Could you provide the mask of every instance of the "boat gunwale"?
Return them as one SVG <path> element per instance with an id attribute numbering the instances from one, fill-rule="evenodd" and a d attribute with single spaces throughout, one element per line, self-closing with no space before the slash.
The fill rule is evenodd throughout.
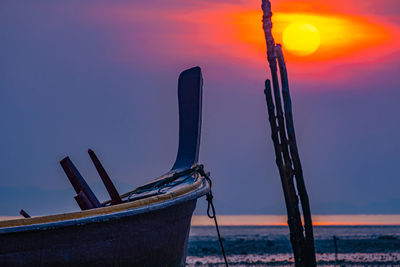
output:
<path id="1" fill-rule="evenodd" d="M 209 192 L 210 188 L 209 182 L 203 177 L 199 177 L 196 181 L 176 190 L 167 193 L 116 205 L 76 212 L 66 213 L 36 217 L 11 220 L 0 222 L 0 234 L 4 234 L 30 231 L 45 230 L 85 224 L 118 219 L 128 216 L 144 213 L 164 208 L 187 201 L 199 198 Z"/>

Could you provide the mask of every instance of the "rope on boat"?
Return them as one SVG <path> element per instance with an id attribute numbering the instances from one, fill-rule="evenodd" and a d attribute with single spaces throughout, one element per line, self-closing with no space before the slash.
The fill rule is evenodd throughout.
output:
<path id="1" fill-rule="evenodd" d="M 132 201 L 149 197 L 165 193 L 168 189 L 183 183 L 185 182 L 193 176 L 196 176 L 195 179 L 197 179 L 197 175 L 196 171 L 197 165 L 179 172 L 175 172 L 170 175 L 165 177 L 165 178 L 149 184 L 137 188 L 131 192 L 127 196 L 127 202 Z M 134 196 L 139 195 L 145 193 L 151 192 L 152 191 L 156 191 L 152 193 L 140 196 Z M 178 180 L 183 177 L 185 177 L 184 179 Z"/>
<path id="2" fill-rule="evenodd" d="M 167 189 L 185 182 L 194 175 L 194 179 L 198 179 L 198 174 L 204 177 L 208 182 L 210 186 L 210 191 L 206 195 L 206 199 L 208 203 L 207 214 L 210 219 L 213 219 L 215 224 L 219 242 L 223 256 L 225 264 L 228 267 L 228 263 L 217 221 L 215 207 L 213 203 L 213 196 L 211 188 L 212 186 L 212 182 L 210 177 L 210 173 L 204 171 L 204 167 L 202 164 L 193 166 L 189 169 L 180 172 L 174 173 L 170 176 L 163 179 L 150 184 L 138 188 L 130 193 L 127 197 L 128 202 L 130 201 L 165 193 Z M 133 195 L 145 193 L 150 192 L 156 190 L 158 190 L 153 193 L 142 196 L 133 197 Z M 185 176 L 187 176 L 181 180 L 177 180 Z"/>
<path id="3" fill-rule="evenodd" d="M 202 176 L 209 182 L 210 186 L 210 190 L 206 195 L 206 199 L 208 203 L 207 212 L 207 214 L 210 219 L 214 219 L 215 224 L 219 242 L 226 266 L 228 267 L 228 263 L 222 240 L 219 229 L 218 223 L 217 221 L 215 208 L 213 202 L 213 196 L 211 188 L 212 187 L 212 183 L 209 172 L 206 173 L 204 170 L 204 166 L 203 165 L 199 165 L 197 169 L 197 172 Z"/>

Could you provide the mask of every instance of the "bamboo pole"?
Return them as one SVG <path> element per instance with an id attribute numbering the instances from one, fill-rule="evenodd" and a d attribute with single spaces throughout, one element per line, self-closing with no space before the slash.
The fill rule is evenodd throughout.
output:
<path id="1" fill-rule="evenodd" d="M 293 118 L 286 66 L 280 45 L 276 45 L 272 35 L 271 6 L 269 0 L 262 0 L 263 20 L 263 26 L 267 48 L 267 55 L 269 66 L 271 71 L 272 89 L 270 79 L 265 82 L 265 92 L 268 109 L 269 120 L 271 128 L 271 135 L 274 145 L 276 161 L 281 179 L 285 200 L 288 218 L 288 223 L 295 262 L 295 266 L 316 266 L 314 243 L 310 208 L 308 196 L 306 191 L 302 169 L 297 148 L 293 122 Z M 299 194 L 304 217 L 305 227 L 305 237 L 304 234 L 299 205 L 299 198 L 297 194 Z M 283 100 L 284 112 L 282 109 L 282 101 L 280 93 L 278 75 L 278 66 L 281 80 L 282 96 Z M 295 186 L 294 179 L 296 179 L 296 188 Z M 271 96 L 273 91 L 274 97 Z"/>
<path id="2" fill-rule="evenodd" d="M 272 95 L 270 80 L 266 80 L 265 87 L 265 94 L 268 108 L 269 120 L 271 128 L 271 135 L 274 145 L 275 154 L 276 158 L 276 162 L 280 176 L 287 210 L 288 220 L 287 220 L 290 232 L 290 240 L 292 245 L 296 266 L 305 266 L 303 264 L 304 260 L 302 256 L 305 242 L 304 238 L 299 209 L 298 208 L 298 200 L 293 183 L 293 174 L 286 164 L 284 164 L 282 149 L 282 145 L 279 141 L 279 133 L 282 129 L 277 125 L 275 113 L 275 108 Z"/>
<path id="3" fill-rule="evenodd" d="M 311 266 L 315 265 L 315 252 L 312 222 L 309 200 L 304 180 L 302 168 L 298 151 L 297 146 L 294 127 L 291 100 L 286 66 L 282 50 L 280 44 L 275 47 L 280 72 L 282 87 L 282 95 L 284 104 L 286 125 L 287 126 L 288 140 L 290 153 L 293 163 L 294 174 L 296 181 L 297 189 L 301 202 L 304 220 L 305 236 L 306 247 L 305 251 L 306 255 L 306 262 L 307 266 Z"/>

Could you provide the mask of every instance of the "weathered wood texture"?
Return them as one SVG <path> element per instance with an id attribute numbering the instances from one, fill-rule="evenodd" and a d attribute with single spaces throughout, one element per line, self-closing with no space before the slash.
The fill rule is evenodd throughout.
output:
<path id="1" fill-rule="evenodd" d="M 271 18 L 272 16 L 270 1 L 266 0 L 262 0 L 263 20 L 263 26 L 267 48 L 267 56 L 271 73 L 272 89 L 270 79 L 265 82 L 265 92 L 272 138 L 276 157 L 276 163 L 278 167 L 285 199 L 288 217 L 288 224 L 290 231 L 290 239 L 292 244 L 296 266 L 316 266 L 314 242 L 310 207 L 297 147 L 295 135 L 288 79 L 286 67 L 282 51 L 280 45 L 276 45 L 271 32 L 272 26 Z M 305 233 L 303 227 L 300 212 L 298 194 L 300 197 L 304 219 Z M 282 89 L 282 100 L 278 76 L 278 66 Z"/>
<path id="2" fill-rule="evenodd" d="M 2 234 L 0 240 L 0 266 L 128 266 L 185 266 L 187 243 L 192 213 L 195 207 L 196 200 L 191 200 L 172 206 L 140 214 L 107 220 L 102 220 L 100 216 L 98 221 L 85 224 L 78 224 L 51 229 L 30 231 L 18 233 Z"/>

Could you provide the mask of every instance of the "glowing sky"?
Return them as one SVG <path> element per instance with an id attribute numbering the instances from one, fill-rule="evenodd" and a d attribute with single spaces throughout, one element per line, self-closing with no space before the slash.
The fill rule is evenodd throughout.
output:
<path id="1" fill-rule="evenodd" d="M 262 30 L 259 23 L 262 14 L 258 5 L 258 1 L 246 1 L 233 3 L 222 1 L 211 4 L 207 2 L 195 2 L 175 8 L 166 7 L 162 5 L 156 8 L 142 7 L 128 8 L 122 4 L 97 8 L 90 19 L 100 22 L 106 21 L 118 24 L 122 28 L 126 28 L 130 24 L 139 21 L 145 25 L 144 32 L 140 33 L 140 37 L 145 39 L 147 45 L 143 52 L 154 53 L 158 56 L 167 57 L 166 60 L 191 57 L 200 60 L 229 62 L 234 65 L 239 65 L 256 70 L 261 70 L 264 65 L 265 47 Z M 367 5 L 365 9 L 357 2 L 322 3 L 311 1 L 294 2 L 286 1 L 275 1 L 273 21 L 275 38 L 277 43 L 282 43 L 282 34 L 286 27 L 293 22 L 304 22 L 316 26 L 320 34 L 320 45 L 317 51 L 308 57 L 299 57 L 291 53 L 286 53 L 292 77 L 304 81 L 312 75 L 314 80 L 320 78 L 325 80 L 349 78 L 347 72 L 342 70 L 341 66 L 350 64 L 379 63 L 386 58 L 397 52 L 400 45 L 400 31 L 394 15 L 379 16 L 377 12 L 372 12 L 376 7 Z M 120 44 L 120 57 L 126 60 L 134 60 L 131 56 L 136 48 L 136 38 L 125 34 L 130 32 L 137 36 L 132 30 L 126 29 L 120 33 L 125 36 L 116 36 L 113 32 L 113 37 L 121 38 L 125 44 Z M 392 1 L 386 1 L 380 5 L 392 8 Z M 358 9 L 351 8 L 358 4 Z M 153 30 L 148 32 L 147 27 Z M 152 42 L 153 38 L 158 42 Z"/>
<path id="2" fill-rule="evenodd" d="M 122 193 L 168 171 L 175 157 L 178 136 L 176 87 L 178 74 L 182 69 L 198 65 L 202 67 L 204 79 L 204 106 L 201 160 L 213 174 L 217 209 L 223 214 L 285 214 L 285 209 L 268 126 L 262 86 L 268 74 L 261 22 L 260 1 L 199 1 L 195 0 L 147 1 L 102 1 L 74 0 L 63 2 L 44 0 L 27 2 L 7 0 L 0 3 L 0 119 L 2 126 L 0 137 L 0 215 L 13 215 L 23 208 L 33 214 L 37 214 L 78 209 L 73 199 L 74 193 L 57 161 L 69 154 L 101 200 L 106 199 L 106 193 L 86 153 L 87 148 L 93 148 Z M 398 172 L 400 141 L 399 73 L 400 67 L 400 7 L 398 0 L 280 1 L 272 1 L 275 40 L 282 44 L 282 35 L 287 26 L 298 21 L 315 25 L 320 35 L 320 45 L 314 53 L 301 57 L 284 49 L 293 99 L 295 127 L 313 213 L 319 214 L 345 214 L 400 213 L 400 178 Z M 198 213 L 204 213 L 204 199 L 198 207 Z"/>

